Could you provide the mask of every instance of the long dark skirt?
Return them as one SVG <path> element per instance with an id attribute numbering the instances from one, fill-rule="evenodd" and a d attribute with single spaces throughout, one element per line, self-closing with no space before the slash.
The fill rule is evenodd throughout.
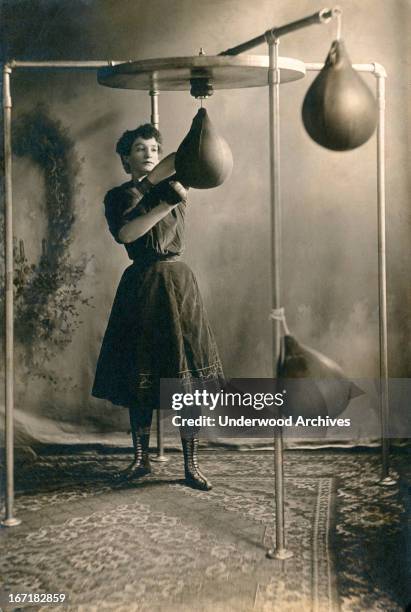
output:
<path id="1" fill-rule="evenodd" d="M 96 397 L 106 399 L 117 405 L 127 406 L 150 405 L 158 407 L 161 378 L 177 378 L 189 386 L 191 381 L 209 383 L 222 381 L 223 373 L 217 349 L 194 274 L 184 262 L 177 260 L 161 260 L 145 266 L 134 264 L 126 269 L 119 284 L 100 352 L 92 393 Z"/>

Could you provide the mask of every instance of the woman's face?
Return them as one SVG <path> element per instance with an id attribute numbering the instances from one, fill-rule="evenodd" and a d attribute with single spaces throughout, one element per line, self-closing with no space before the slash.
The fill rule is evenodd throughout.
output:
<path id="1" fill-rule="evenodd" d="M 133 142 L 129 156 L 124 156 L 124 160 L 128 163 L 133 179 L 138 179 L 148 174 L 157 164 L 159 160 L 159 145 L 155 138 L 145 139 L 139 137 Z"/>

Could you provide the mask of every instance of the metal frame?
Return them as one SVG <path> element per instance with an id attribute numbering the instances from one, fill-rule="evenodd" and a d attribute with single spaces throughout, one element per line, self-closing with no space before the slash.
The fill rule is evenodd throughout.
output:
<path id="1" fill-rule="evenodd" d="M 393 486 L 397 482 L 394 476 L 390 474 L 390 461 L 389 457 L 390 449 L 388 424 L 389 418 L 389 379 L 388 356 L 387 305 L 386 256 L 386 215 L 385 150 L 385 89 L 387 74 L 385 67 L 378 63 L 352 64 L 355 71 L 373 74 L 376 79 L 376 92 L 378 113 L 377 136 L 376 142 L 377 146 L 377 206 L 378 238 L 378 284 L 379 306 L 379 350 L 380 394 L 381 451 L 382 456 L 380 485 Z M 306 71 L 320 71 L 324 64 L 320 63 L 305 63 Z"/>
<path id="2" fill-rule="evenodd" d="M 124 63 L 119 61 L 94 61 L 70 62 L 60 61 L 28 62 L 14 60 L 3 66 L 4 165 L 5 169 L 5 223 L 4 228 L 5 250 L 5 390 L 6 396 L 5 417 L 6 473 L 6 513 L 2 525 L 8 527 L 18 525 L 21 521 L 14 516 L 14 409 L 13 317 L 13 264 L 11 123 L 12 105 L 10 83 L 13 69 L 54 69 L 95 70 L 101 67 Z M 391 484 L 395 481 L 389 476 L 389 445 L 387 434 L 389 408 L 388 381 L 387 303 L 386 290 L 385 167 L 385 80 L 387 76 L 384 67 L 377 63 L 352 65 L 356 71 L 372 73 L 377 78 L 377 94 L 379 118 L 377 134 L 377 182 L 379 314 L 380 362 L 380 376 L 381 382 L 380 405 L 382 450 L 382 484 Z M 270 66 L 269 70 L 271 187 L 273 250 L 273 304 L 275 308 L 280 307 L 279 247 L 281 238 L 280 231 L 280 151 L 279 130 L 275 128 L 279 121 L 279 82 L 276 64 L 278 56 L 278 40 L 273 29 L 266 32 L 265 39 L 269 43 Z M 276 509 L 276 548 L 269 552 L 269 556 L 284 559 L 291 555 L 286 549 L 285 539 L 283 476 L 283 450 L 281 429 L 276 434 L 275 467 Z M 152 91 L 151 95 L 152 124 L 158 126 L 158 92 Z M 273 345 L 278 348 L 279 336 L 279 321 L 273 321 Z M 323 63 L 305 63 L 306 71 L 320 71 Z"/>
<path id="3" fill-rule="evenodd" d="M 19 525 L 22 521 L 14 516 L 14 297 L 13 293 L 14 277 L 13 238 L 12 150 L 11 124 L 12 114 L 11 79 L 12 71 L 17 68 L 28 69 L 60 69 L 95 70 L 101 67 L 114 65 L 123 62 L 107 61 L 51 61 L 37 62 L 13 60 L 3 66 L 3 118 L 4 122 L 3 135 L 5 183 L 5 196 L 4 209 L 5 213 L 4 236 L 5 278 L 5 341 L 4 346 L 5 368 L 5 443 L 6 465 L 6 486 L 5 517 L 0 524 L 5 527 L 13 527 Z"/>
<path id="4" fill-rule="evenodd" d="M 260 45 L 265 41 L 268 45 L 269 59 L 268 85 L 269 91 L 269 124 L 271 216 L 272 246 L 271 260 L 272 278 L 272 311 L 270 316 L 273 321 L 273 376 L 277 377 L 277 368 L 280 352 L 281 302 L 280 298 L 281 282 L 281 199 L 280 176 L 281 151 L 280 146 L 280 100 L 279 96 L 280 74 L 278 70 L 278 56 L 279 40 L 281 36 L 308 26 L 327 23 L 333 18 L 337 18 L 337 40 L 341 34 L 341 8 L 337 6 L 332 9 L 327 8 L 307 17 L 280 27 L 274 27 L 257 37 L 221 53 L 221 55 L 236 55 Z M 372 72 L 377 78 L 378 127 L 377 132 L 377 199 L 378 231 L 378 281 L 379 303 L 379 350 L 380 372 L 380 410 L 382 461 L 382 473 L 379 484 L 390 486 L 395 484 L 395 479 L 389 475 L 389 465 L 388 414 L 389 410 L 388 383 L 388 353 L 386 279 L 385 180 L 385 82 L 387 75 L 385 69 L 379 63 L 354 65 L 354 69 L 361 72 Z M 283 441 L 281 428 L 274 428 L 274 447 L 276 527 L 276 539 L 274 548 L 267 550 L 268 558 L 287 559 L 293 555 L 286 547 L 283 465 Z M 305 63 L 306 70 L 320 71 L 323 67 L 323 63 Z"/>
<path id="5" fill-rule="evenodd" d="M 378 284 L 379 306 L 379 349 L 381 448 L 382 457 L 380 485 L 391 486 L 396 485 L 396 480 L 390 473 L 389 453 L 390 449 L 388 434 L 389 404 L 388 340 L 387 325 L 386 243 L 386 204 L 385 181 L 385 82 L 387 75 L 385 68 L 379 62 L 369 64 L 352 64 L 355 71 L 373 74 L 376 78 L 376 89 L 378 113 L 377 140 L 377 209 L 378 231 Z M 281 309 L 280 291 L 281 259 L 281 224 L 280 149 L 279 135 L 280 131 L 279 76 L 276 72 L 276 63 L 278 56 L 278 40 L 271 30 L 266 33 L 270 59 L 269 88 L 271 191 L 273 245 L 272 252 L 272 267 L 273 287 L 272 304 L 274 313 L 278 313 Z M 276 539 L 274 548 L 267 550 L 268 558 L 283 559 L 291 558 L 292 552 L 286 548 L 286 539 L 283 470 L 283 441 L 281 428 L 275 428 L 274 448 L 276 527 Z M 275 360 L 273 366 L 275 374 L 280 350 L 279 341 L 281 318 L 273 316 L 273 343 Z M 318 72 L 323 68 L 324 63 L 305 63 L 306 70 Z"/>
<path id="6" fill-rule="evenodd" d="M 332 9 L 327 8 L 307 17 L 280 27 L 275 27 L 255 38 L 222 52 L 221 55 L 236 55 L 266 42 L 268 46 L 269 60 L 268 82 L 269 96 L 270 191 L 271 195 L 271 222 L 272 244 L 271 262 L 272 278 L 272 312 L 273 376 L 277 377 L 277 366 L 280 355 L 281 319 L 278 313 L 282 312 L 280 295 L 281 287 L 281 200 L 280 171 L 281 156 L 280 139 L 280 74 L 278 68 L 278 50 L 280 37 L 308 26 L 327 23 L 333 18 L 337 18 L 337 40 L 341 34 L 341 8 L 337 6 Z M 388 486 L 395 484 L 395 479 L 390 476 L 389 467 L 388 415 L 389 411 L 388 382 L 387 298 L 386 293 L 385 165 L 385 80 L 387 76 L 385 69 L 378 63 L 353 65 L 356 71 L 373 73 L 377 79 L 378 125 L 377 134 L 377 204 L 378 226 L 378 281 L 379 303 L 379 350 L 380 372 L 380 410 L 382 461 L 382 474 L 379 483 Z M 287 550 L 285 539 L 285 520 L 282 429 L 278 427 L 274 431 L 275 504 L 276 536 L 275 546 L 267 551 L 268 558 L 286 559 L 292 556 L 291 551 Z M 306 70 L 319 71 L 324 67 L 323 63 L 305 63 Z"/>

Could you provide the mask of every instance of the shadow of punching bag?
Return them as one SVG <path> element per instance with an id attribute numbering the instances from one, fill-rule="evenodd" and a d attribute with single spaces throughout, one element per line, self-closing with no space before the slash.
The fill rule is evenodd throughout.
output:
<path id="1" fill-rule="evenodd" d="M 200 189 L 212 188 L 222 184 L 230 175 L 233 167 L 233 158 L 229 145 L 221 135 L 216 130 L 209 118 L 206 109 L 200 108 L 193 120 L 190 130 L 178 148 L 175 158 L 175 169 L 178 179 L 185 185 Z"/>
<path id="2" fill-rule="evenodd" d="M 357 72 L 353 69 L 342 40 L 335 40 L 332 44 L 324 66 L 311 85 L 304 99 L 302 110 L 302 118 L 306 130 L 313 140 L 325 148 L 337 151 L 344 151 L 353 149 L 365 143 L 372 135 L 376 127 L 378 114 L 376 101 L 372 93 Z"/>

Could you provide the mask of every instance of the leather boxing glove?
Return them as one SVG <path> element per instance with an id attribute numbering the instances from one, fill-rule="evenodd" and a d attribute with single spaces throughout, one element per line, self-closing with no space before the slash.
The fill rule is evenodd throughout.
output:
<path id="1" fill-rule="evenodd" d="M 156 187 L 155 192 L 157 197 L 168 204 L 173 206 L 178 204 L 187 200 L 187 189 L 178 181 L 168 179 L 168 180 L 162 182 Z"/>

